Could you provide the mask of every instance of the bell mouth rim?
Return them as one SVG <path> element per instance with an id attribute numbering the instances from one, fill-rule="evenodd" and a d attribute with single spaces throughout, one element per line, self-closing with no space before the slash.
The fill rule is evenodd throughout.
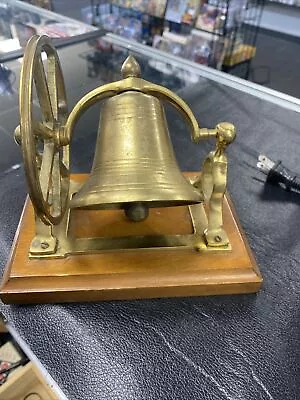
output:
<path id="1" fill-rule="evenodd" d="M 181 199 L 175 200 L 156 200 L 140 201 L 142 200 L 137 201 L 119 202 L 98 203 L 98 204 L 92 203 L 84 205 L 79 205 L 81 204 L 76 205 L 72 204 L 72 199 L 70 206 L 71 210 L 88 210 L 92 211 L 103 210 L 125 210 L 129 205 L 134 204 L 138 202 L 145 205 L 149 208 L 160 208 L 171 207 L 188 206 L 198 204 L 203 202 L 199 195 L 199 200 L 185 200 Z"/>

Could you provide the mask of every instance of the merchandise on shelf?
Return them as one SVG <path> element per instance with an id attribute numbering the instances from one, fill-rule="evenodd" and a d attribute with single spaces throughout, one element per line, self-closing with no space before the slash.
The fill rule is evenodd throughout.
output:
<path id="1" fill-rule="evenodd" d="M 119 13 L 113 14 L 102 14 L 99 20 L 99 25 L 104 29 L 115 33 L 125 38 L 137 41 L 141 41 L 142 31 L 142 24 L 141 20 L 132 17 L 126 16 L 121 10 Z"/>
<path id="2" fill-rule="evenodd" d="M 152 16 L 158 17 L 161 18 L 164 16 L 167 2 L 167 0 L 148 0 L 147 3 L 148 3 L 147 12 Z"/>
<path id="3" fill-rule="evenodd" d="M 219 8 L 218 6 L 214 6 L 209 4 L 203 4 L 200 9 L 198 17 L 196 21 L 196 28 L 211 32 L 221 32 L 225 26 L 226 16 L 226 8 Z"/>
<path id="4" fill-rule="evenodd" d="M 192 34 L 189 39 L 189 42 L 185 50 L 185 57 L 197 63 L 205 65 L 209 65 L 209 59 L 211 55 L 210 38 L 199 35 Z"/>
<path id="5" fill-rule="evenodd" d="M 50 0 L 25 0 L 25 2 L 29 3 L 35 6 L 37 6 L 41 8 L 46 8 L 44 9 L 52 10 L 52 1 Z"/>
<path id="6" fill-rule="evenodd" d="M 186 52 L 186 57 L 197 63 L 210 66 L 219 69 L 221 69 L 225 51 L 224 46 L 225 40 L 221 37 L 197 30 L 198 29 L 192 29 L 189 45 Z"/>
<path id="7" fill-rule="evenodd" d="M 162 36 L 156 35 L 153 41 L 153 47 L 154 47 L 177 56 L 180 56 L 200 64 L 210 66 L 219 69 L 221 68 L 226 51 L 225 45 L 226 41 L 222 38 L 211 34 L 194 29 L 189 36 L 164 31 Z"/>
<path id="8" fill-rule="evenodd" d="M 101 16 L 105 15 L 109 15 L 111 12 L 111 3 L 108 1 L 101 3 L 96 6 L 93 7 L 89 6 L 82 8 L 81 11 L 82 17 L 84 22 L 91 25 L 98 25 L 100 24 Z"/>
<path id="9" fill-rule="evenodd" d="M 229 3 L 227 11 L 226 20 L 226 27 L 227 31 L 228 31 L 239 28 L 242 24 L 245 18 L 248 1 L 249 0 L 231 0 Z"/>
<path id="10" fill-rule="evenodd" d="M 153 47 L 157 48 L 161 50 L 172 54 L 178 56 L 184 56 L 185 48 L 187 44 L 188 38 L 187 36 L 166 31 L 164 31 L 162 36 L 160 36 L 156 35 L 153 41 Z"/>
<path id="11" fill-rule="evenodd" d="M 88 29 L 84 30 L 81 26 L 77 26 L 72 23 L 64 22 L 62 23 L 55 23 L 46 25 L 39 28 L 38 31 L 40 35 L 43 34 L 47 35 L 53 38 L 65 38 L 82 34 L 88 32 Z"/>
<path id="12" fill-rule="evenodd" d="M 182 20 L 181 22 L 184 23 L 191 25 L 193 25 L 197 16 L 199 12 L 200 4 L 200 0 L 189 0 L 187 4 L 186 9 L 183 15 Z"/>
<path id="13" fill-rule="evenodd" d="M 127 8 L 131 8 L 142 13 L 146 13 L 150 15 L 155 16 L 162 18 L 164 14 L 166 6 L 167 0 L 137 0 L 133 0 L 131 1 L 119 1 L 119 5 L 120 5 Z"/>
<path id="14" fill-rule="evenodd" d="M 260 0 L 211 0 L 112 0 L 108 8 L 108 1 L 102 0 L 94 19 L 98 18 L 97 23 L 106 30 L 111 31 L 124 37 L 152 45 L 160 49 L 218 69 L 222 69 L 251 60 L 255 53 L 255 45 L 257 26 L 263 5 Z"/>
<path id="15" fill-rule="evenodd" d="M 114 0 L 111 2 L 119 6 L 126 8 L 132 8 L 133 6 L 134 1 L 132 0 Z"/>
<path id="16" fill-rule="evenodd" d="M 121 17 L 120 21 L 119 19 L 119 24 L 116 30 L 116 33 L 125 38 L 134 40 L 139 41 L 141 38 L 142 30 L 142 26 L 141 21 L 137 20 L 133 18 Z"/>
<path id="17" fill-rule="evenodd" d="M 188 4 L 188 0 L 169 0 L 167 4 L 166 12 L 165 17 L 166 20 L 177 23 L 181 23 L 187 9 Z"/>
<path id="18" fill-rule="evenodd" d="M 225 54 L 224 61 L 223 59 L 223 64 L 230 67 L 246 61 L 252 59 L 255 55 L 256 51 L 256 47 L 250 45 L 242 44 L 239 48 L 229 53 Z"/>
<path id="19" fill-rule="evenodd" d="M 167 4 L 166 14 L 165 16 L 166 20 L 177 23 L 184 23 L 189 25 L 193 25 L 196 18 L 198 14 L 200 5 L 200 0 L 169 0 Z"/>

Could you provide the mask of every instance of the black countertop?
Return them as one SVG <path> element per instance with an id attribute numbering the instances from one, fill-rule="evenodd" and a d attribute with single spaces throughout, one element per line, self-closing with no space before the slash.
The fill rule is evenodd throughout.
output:
<path id="1" fill-rule="evenodd" d="M 265 188 L 259 171 L 254 168 L 258 153 L 264 153 L 275 160 L 281 159 L 293 170 L 299 171 L 300 114 L 204 78 L 199 78 L 197 83 L 189 85 L 180 78 L 158 72 L 142 56 L 141 61 L 144 78 L 166 85 L 181 95 L 191 107 L 202 126 L 214 126 L 218 121 L 228 120 L 236 124 L 238 131 L 237 141 L 230 147 L 229 190 L 264 278 L 263 287 L 257 295 L 245 295 L 57 305 L 7 306 L 2 304 L 0 308 L 70 399 L 75 400 L 114 399 L 126 399 L 284 400 L 300 400 L 300 248 L 299 235 L 300 219 L 299 196 L 274 187 Z M 20 151 L 13 141 L 12 132 L 18 123 L 17 84 L 21 65 L 18 61 L 6 65 L 12 70 L 11 79 L 16 78 L 12 94 L 2 94 L 0 98 L 0 251 L 2 269 L 6 263 L 27 192 Z M 69 99 L 70 109 L 81 96 L 102 83 L 118 79 L 118 69 L 126 55 L 125 51 L 102 54 L 95 52 L 85 43 L 60 51 Z M 168 119 L 175 151 L 182 170 L 198 170 L 205 155 L 214 143 L 191 144 L 185 123 L 174 111 L 168 109 Z M 74 172 L 90 170 L 98 123 L 99 107 L 93 107 L 78 125 L 72 146 L 72 168 Z"/>

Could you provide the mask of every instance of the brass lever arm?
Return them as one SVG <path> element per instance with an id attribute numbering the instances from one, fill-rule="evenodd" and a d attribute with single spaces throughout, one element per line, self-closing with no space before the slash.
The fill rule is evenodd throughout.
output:
<path id="1" fill-rule="evenodd" d="M 223 141 L 224 134 L 232 128 L 227 124 L 226 128 L 224 123 L 217 126 L 216 129 L 201 129 L 190 107 L 178 96 L 170 90 L 162 86 L 154 84 L 140 78 L 140 69 L 139 65 L 133 57 L 129 56 L 123 65 L 122 70 L 123 80 L 104 85 L 90 92 L 81 99 L 75 106 L 69 116 L 64 127 L 60 130 L 60 142 L 63 146 L 69 143 L 76 123 L 82 114 L 90 107 L 96 103 L 108 98 L 127 91 L 138 91 L 158 98 L 169 103 L 178 110 L 189 124 L 191 129 L 191 137 L 194 143 L 198 143 L 201 139 L 205 139 L 209 137 L 217 137 L 217 140 Z M 230 140 L 227 133 L 226 140 Z"/>
<path id="2" fill-rule="evenodd" d="M 203 128 L 199 128 L 197 138 L 197 144 L 200 140 L 207 139 L 213 137 L 217 138 L 217 146 L 220 147 L 224 148 L 234 141 L 235 137 L 236 137 L 236 133 L 234 125 L 228 122 L 221 122 L 213 129 Z"/>
<path id="3" fill-rule="evenodd" d="M 90 92 L 81 99 L 78 102 L 70 113 L 65 125 L 61 130 L 60 135 L 60 143 L 64 145 L 70 143 L 75 125 L 82 114 L 91 106 L 103 100 L 127 91 L 138 91 L 148 95 L 152 95 L 171 104 L 173 106 L 180 112 L 191 127 L 191 134 L 192 140 L 197 144 L 201 138 L 200 129 L 198 123 L 189 106 L 178 96 L 170 90 L 158 85 L 153 84 L 147 81 L 134 76 L 130 76 L 122 80 L 104 85 Z"/>

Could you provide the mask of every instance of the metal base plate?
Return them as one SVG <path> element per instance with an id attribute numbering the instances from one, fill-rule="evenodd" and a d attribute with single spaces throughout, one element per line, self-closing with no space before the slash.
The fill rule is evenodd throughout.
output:
<path id="1" fill-rule="evenodd" d="M 208 223 L 203 203 L 184 207 L 154 208 L 150 210 L 150 216 L 144 221 L 136 223 L 128 220 L 122 210 L 102 211 L 89 211 L 69 210 L 60 224 L 53 227 L 53 236 L 43 234 L 35 237 L 32 241 L 29 252 L 29 258 L 63 258 L 71 255 L 88 254 L 112 250 L 163 248 L 189 248 L 200 252 L 209 251 L 231 251 L 230 243 L 213 247 L 207 246 L 204 233 Z M 71 181 L 71 192 L 70 197 L 80 189 L 83 175 L 77 175 L 75 180 Z"/>

